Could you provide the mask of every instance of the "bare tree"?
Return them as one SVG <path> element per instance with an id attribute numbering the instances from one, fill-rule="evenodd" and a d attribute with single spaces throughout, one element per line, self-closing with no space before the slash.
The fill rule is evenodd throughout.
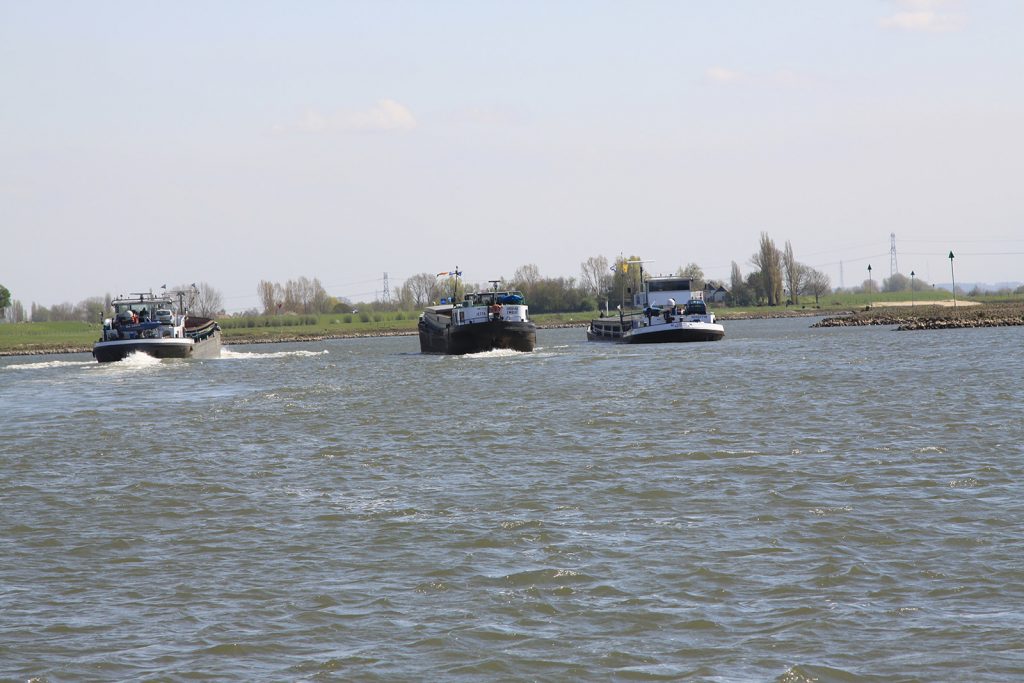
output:
<path id="1" fill-rule="evenodd" d="M 823 296 L 831 291 L 831 285 L 829 276 L 822 272 L 812 268 L 808 268 L 803 291 L 815 297 L 815 306 L 819 305 L 819 298 Z"/>
<path id="2" fill-rule="evenodd" d="M 198 311 L 200 316 L 211 317 L 223 312 L 224 307 L 222 293 L 206 282 L 201 282 L 199 285 Z"/>
<path id="3" fill-rule="evenodd" d="M 681 277 L 685 277 L 691 280 L 691 290 L 695 290 L 703 288 L 705 281 L 705 276 L 703 270 L 698 264 L 692 262 L 677 270 L 677 275 Z"/>
<path id="4" fill-rule="evenodd" d="M 619 299 L 620 305 L 631 306 L 634 294 L 639 291 L 641 271 L 640 264 L 642 260 L 640 256 L 632 255 L 628 257 L 621 256 L 616 258 L 611 289 L 612 300 Z"/>
<path id="5" fill-rule="evenodd" d="M 25 322 L 27 319 L 25 310 L 21 301 L 14 299 L 10 307 L 9 315 L 11 322 Z"/>
<path id="6" fill-rule="evenodd" d="M 782 255 L 766 232 L 761 232 L 759 249 L 751 258 L 751 263 L 760 269 L 759 277 L 761 281 L 759 289 L 763 292 L 768 305 L 778 305 L 782 298 L 783 281 L 782 270 Z"/>
<path id="7" fill-rule="evenodd" d="M 67 321 L 78 320 L 75 306 L 68 302 L 55 304 L 49 308 L 49 321 Z"/>
<path id="8" fill-rule="evenodd" d="M 311 283 L 310 296 L 311 305 L 314 311 L 319 313 L 328 312 L 329 309 L 328 302 L 330 298 L 328 294 L 319 279 L 314 277 Z"/>
<path id="9" fill-rule="evenodd" d="M 805 282 L 810 271 L 808 267 L 796 261 L 790 241 L 786 240 L 782 263 L 787 287 L 793 304 L 797 306 L 799 294 L 803 291 Z"/>
<path id="10" fill-rule="evenodd" d="M 185 292 L 188 305 L 189 313 L 201 317 L 213 317 L 223 311 L 223 297 L 219 291 L 206 282 L 201 282 L 197 284 L 181 285 L 171 289 L 178 291 Z"/>
<path id="11" fill-rule="evenodd" d="M 541 279 L 539 268 L 534 264 L 527 264 L 517 268 L 513 275 L 512 284 L 518 289 L 522 291 L 528 301 L 531 301 L 536 285 Z"/>
<path id="12" fill-rule="evenodd" d="M 271 315 L 275 313 L 276 306 L 275 289 L 274 283 L 262 279 L 258 284 L 257 289 L 258 295 L 265 315 Z"/>
<path id="13" fill-rule="evenodd" d="M 415 307 L 415 301 L 411 289 L 407 283 L 403 283 L 398 289 L 396 293 L 396 305 L 398 310 L 408 310 Z"/>
<path id="14" fill-rule="evenodd" d="M 730 284 L 730 288 L 733 292 L 739 289 L 744 285 L 744 280 L 738 264 L 734 261 L 731 264 Z"/>
<path id="15" fill-rule="evenodd" d="M 295 283 L 295 297 L 299 307 L 299 312 L 303 313 L 307 313 L 311 312 L 311 283 L 307 277 L 301 276 Z"/>
<path id="16" fill-rule="evenodd" d="M 527 289 L 536 283 L 540 278 L 539 268 L 534 264 L 528 264 L 518 267 L 513 275 L 512 281 L 518 286 L 523 289 Z"/>
<path id="17" fill-rule="evenodd" d="M 298 313 L 302 312 L 303 306 L 303 299 L 300 282 L 293 280 L 287 280 L 283 287 L 283 294 L 284 310 L 291 312 Z"/>
<path id="18" fill-rule="evenodd" d="M 424 272 L 410 277 L 405 282 L 403 287 L 408 289 L 416 306 L 422 306 L 433 300 L 436 296 L 438 290 L 436 281 L 438 277 L 434 274 Z"/>
<path id="19" fill-rule="evenodd" d="M 76 307 L 76 314 L 79 319 L 88 322 L 95 322 L 102 321 L 105 313 L 109 310 L 109 294 L 105 300 L 104 297 L 90 297 L 80 302 Z"/>
<path id="20" fill-rule="evenodd" d="M 612 275 L 607 258 L 603 256 L 590 257 L 581 264 L 582 285 L 585 290 L 599 300 L 607 296 L 612 280 Z"/>
<path id="21" fill-rule="evenodd" d="M 747 281 L 743 276 L 737 263 L 733 260 L 731 267 L 729 294 L 729 301 L 731 305 L 746 306 L 755 303 L 754 298 L 754 291 L 748 286 Z"/>

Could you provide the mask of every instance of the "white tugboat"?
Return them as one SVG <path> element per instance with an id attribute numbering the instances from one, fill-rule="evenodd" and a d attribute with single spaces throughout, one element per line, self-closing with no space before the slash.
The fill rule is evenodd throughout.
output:
<path id="1" fill-rule="evenodd" d="M 536 344 L 536 327 L 528 318 L 528 307 L 521 292 L 513 290 L 498 291 L 498 281 L 492 281 L 493 291 L 466 293 L 461 301 L 455 302 L 455 297 L 438 305 L 427 307 L 420 316 L 418 327 L 421 352 L 458 355 L 500 349 L 510 349 L 523 352 L 532 352 Z M 462 274 L 457 269 L 449 273 L 441 273 L 456 279 Z"/>
<path id="2" fill-rule="evenodd" d="M 210 318 L 189 316 L 184 305 L 185 292 L 177 292 L 177 307 L 172 297 L 148 292 L 119 296 L 111 302 L 114 316 L 103 321 L 102 338 L 94 344 L 92 353 L 98 362 L 112 362 L 121 360 L 133 353 L 139 352 L 158 358 L 210 358 L 220 356 L 220 326 Z"/>
<path id="3" fill-rule="evenodd" d="M 593 319 L 587 331 L 588 341 L 607 341 L 625 343 L 671 343 L 705 341 L 716 341 L 724 338 L 724 328 L 708 309 L 701 290 L 690 292 L 690 279 L 677 277 L 654 277 L 643 280 L 643 291 L 635 296 L 634 305 L 640 309 L 625 313 L 620 306 L 617 315 Z M 678 305 L 678 300 L 687 301 Z"/>

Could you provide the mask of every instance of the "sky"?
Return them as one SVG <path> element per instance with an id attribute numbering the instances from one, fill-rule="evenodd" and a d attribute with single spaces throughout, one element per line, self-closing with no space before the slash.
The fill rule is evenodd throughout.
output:
<path id="1" fill-rule="evenodd" d="M 1024 52 L 1019 42 L 1024 6 L 1019 0 L 792 0 L 558 1 L 122 1 L 72 2 L 0 0 L 0 280 L 26 308 L 203 281 L 221 291 L 228 312 L 258 307 L 257 282 L 318 277 L 330 294 L 358 301 L 382 296 L 385 272 L 392 293 L 411 275 L 460 269 L 469 283 L 512 277 L 518 267 L 533 263 L 545 277 L 580 277 L 580 264 L 591 256 L 639 255 L 659 274 L 696 262 L 709 278 L 728 279 L 733 261 L 747 274 L 762 231 L 846 288 L 890 275 L 893 233 L 899 271 L 933 282 L 950 282 L 951 268 L 957 282 L 1024 281 Z"/>

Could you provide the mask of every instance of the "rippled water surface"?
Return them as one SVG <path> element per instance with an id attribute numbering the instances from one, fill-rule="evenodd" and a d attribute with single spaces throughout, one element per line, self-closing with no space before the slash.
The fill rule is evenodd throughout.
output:
<path id="1" fill-rule="evenodd" d="M 586 343 L 582 329 L 540 331 L 534 354 L 498 352 L 458 358 L 419 355 L 414 337 L 227 348 L 219 360 L 162 362 L 144 358 L 100 366 L 85 355 L 0 358 L 0 679 L 54 681 L 159 679 L 178 680 L 833 680 L 1011 680 L 1024 678 L 1024 328 L 898 333 L 885 328 L 810 329 L 806 320 L 729 322 L 722 343 L 633 347 Z"/>

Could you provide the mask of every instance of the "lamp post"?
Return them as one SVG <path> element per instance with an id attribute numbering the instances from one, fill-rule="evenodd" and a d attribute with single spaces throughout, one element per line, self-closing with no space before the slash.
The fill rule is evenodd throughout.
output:
<path id="1" fill-rule="evenodd" d="M 870 295 L 873 291 L 873 282 L 871 274 L 872 266 L 868 263 L 867 269 L 869 277 L 869 288 L 868 286 L 869 294 L 869 299 L 868 306 L 870 309 L 871 303 L 870 299 L 871 299 Z"/>
<path id="2" fill-rule="evenodd" d="M 915 273 L 912 269 L 911 273 L 911 277 L 912 283 L 911 281 L 912 303 L 912 309 L 915 305 L 915 301 L 914 290 L 915 284 L 914 280 L 915 276 Z"/>
<path id="3" fill-rule="evenodd" d="M 954 308 L 957 308 L 956 294 L 955 277 L 953 267 L 954 253 L 950 250 L 948 257 L 950 261 L 951 269 L 951 275 L 953 292 L 953 296 Z"/>

